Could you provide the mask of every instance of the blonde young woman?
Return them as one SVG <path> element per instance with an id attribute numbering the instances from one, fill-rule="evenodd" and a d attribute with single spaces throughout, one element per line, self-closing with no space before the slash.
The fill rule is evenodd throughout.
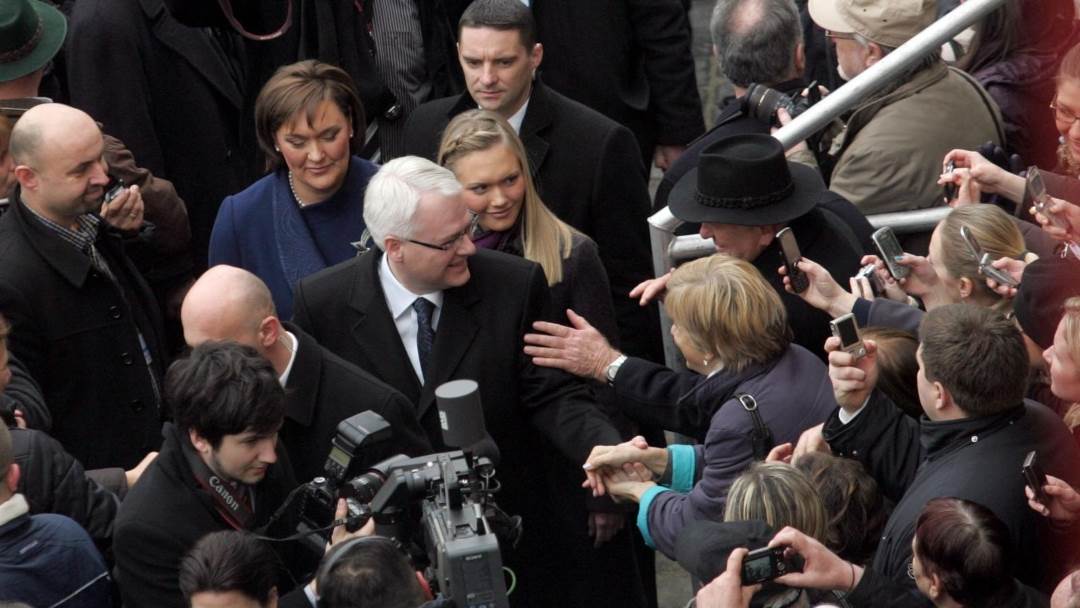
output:
<path id="1" fill-rule="evenodd" d="M 1080 297 L 1072 297 L 1065 302 L 1064 313 L 1055 333 L 1052 346 L 1044 351 L 1043 356 L 1049 368 L 1050 388 L 1055 396 L 1070 404 L 1064 416 L 1066 423 L 1080 440 Z"/>
<path id="2" fill-rule="evenodd" d="M 982 251 L 989 253 L 992 260 L 1007 259 L 1029 262 L 1037 258 L 1026 250 L 1023 236 L 1013 219 L 995 205 L 980 204 L 956 208 L 936 227 L 932 234 L 927 258 L 905 254 L 901 263 L 912 270 L 901 286 L 894 283 L 880 263 L 879 275 L 887 284 L 888 297 L 874 299 L 865 280 L 851 280 L 852 292 L 845 291 L 820 265 L 805 259 L 799 265 L 811 277 L 810 288 L 798 295 L 809 303 L 835 317 L 853 311 L 861 327 L 882 326 L 900 329 L 915 333 L 924 310 L 895 301 L 912 296 L 920 298 L 926 310 L 953 303 L 968 303 L 1008 312 L 1010 301 L 988 286 L 985 276 L 980 273 L 978 260 L 960 232 L 965 226 L 974 237 Z"/>
<path id="3" fill-rule="evenodd" d="M 562 319 L 568 309 L 586 318 L 612 342 L 618 338 L 608 279 L 593 241 L 556 217 L 544 204 L 536 190 L 523 144 L 509 123 L 499 115 L 485 110 L 473 110 L 456 116 L 446 127 L 438 153 L 438 163 L 450 169 L 464 188 L 463 197 L 470 210 L 479 215 L 479 230 L 474 236 L 474 245 L 520 256 L 540 264 L 546 275 L 557 315 Z"/>

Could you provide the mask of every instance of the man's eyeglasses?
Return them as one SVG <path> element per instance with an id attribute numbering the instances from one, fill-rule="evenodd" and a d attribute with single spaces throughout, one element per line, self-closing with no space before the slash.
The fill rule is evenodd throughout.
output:
<path id="1" fill-rule="evenodd" d="M 1080 117 L 1073 111 L 1058 104 L 1056 98 L 1050 105 L 1049 107 L 1054 110 L 1055 119 L 1059 122 L 1069 124 L 1070 128 Z"/>
<path id="2" fill-rule="evenodd" d="M 408 242 L 432 249 L 443 251 L 449 251 L 456 248 L 461 242 L 462 238 L 471 238 L 475 233 L 479 225 L 480 215 L 470 212 L 470 222 L 464 231 L 453 238 L 441 244 L 433 244 L 409 238 L 402 239 Z"/>

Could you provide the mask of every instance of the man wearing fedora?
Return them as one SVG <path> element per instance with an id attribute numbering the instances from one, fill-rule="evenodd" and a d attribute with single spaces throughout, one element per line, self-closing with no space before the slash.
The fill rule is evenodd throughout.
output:
<path id="1" fill-rule="evenodd" d="M 859 269 L 862 253 L 858 239 L 839 216 L 818 203 L 829 195 L 814 168 L 785 160 L 783 146 L 773 137 L 760 134 L 743 134 L 722 139 L 701 151 L 700 164 L 687 172 L 672 189 L 668 206 L 676 217 L 685 222 L 700 223 L 699 235 L 714 242 L 717 252 L 749 261 L 778 292 L 787 311 L 794 342 L 824 359 L 823 345 L 829 335 L 828 316 L 785 290 L 778 269 L 784 264 L 781 250 L 775 234 L 784 227 L 791 227 L 803 255 L 829 269 L 833 276 L 852 277 Z M 632 294 L 647 302 L 662 296 L 669 274 L 638 285 Z M 538 344 L 545 341 L 539 335 L 526 335 L 526 343 Z M 591 334 L 565 326 L 564 330 L 582 337 Z"/>
<path id="2" fill-rule="evenodd" d="M 973 149 L 989 141 L 1004 145 L 1004 129 L 998 107 L 986 91 L 969 75 L 945 65 L 936 47 L 923 59 L 858 105 L 847 121 L 843 141 L 832 172 L 830 189 L 851 201 L 866 214 L 926 208 L 942 204 L 941 188 L 937 184 L 945 154 L 953 148 Z M 938 3 L 934 0 L 809 0 L 809 12 L 814 22 L 827 31 L 835 45 L 840 77 L 853 79 L 936 20 Z"/>
<path id="3" fill-rule="evenodd" d="M 123 181 L 126 186 L 137 186 L 137 192 L 125 190 L 99 211 L 100 216 L 113 227 L 123 231 L 126 251 L 162 301 L 190 277 L 190 243 L 191 235 L 186 208 L 171 182 L 154 176 L 150 171 L 136 164 L 136 159 L 120 140 L 104 134 L 104 153 L 109 175 Z M 62 13 L 42 0 L 6 0 L 0 4 L 0 114 L 14 124 L 29 108 L 52 101 L 38 95 L 43 77 L 53 59 L 64 45 L 68 25 Z M 0 148 L 0 164 L 9 163 L 6 148 Z M 6 199 L 12 192 L 5 192 L 4 181 L 0 179 L 0 199 Z M 0 206 L 1 214 L 7 206 Z"/>

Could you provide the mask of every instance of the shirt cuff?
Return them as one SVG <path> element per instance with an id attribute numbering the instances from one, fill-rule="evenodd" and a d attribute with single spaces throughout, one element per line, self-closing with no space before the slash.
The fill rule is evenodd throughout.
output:
<path id="1" fill-rule="evenodd" d="M 866 407 L 870 399 L 869 395 L 861 406 L 855 411 L 850 413 L 846 410 L 842 408 L 837 412 L 840 423 L 846 425 L 856 418 Z"/>
<path id="2" fill-rule="evenodd" d="M 661 486 L 653 486 L 644 493 L 639 504 L 639 508 L 637 518 L 637 525 L 645 543 L 649 547 L 655 549 L 656 547 L 649 531 L 649 514 L 652 501 L 661 493 L 671 491 Z"/>
<path id="3" fill-rule="evenodd" d="M 693 488 L 696 469 L 696 453 L 693 446 L 686 444 L 676 444 L 667 447 L 672 473 L 670 489 L 682 493 L 687 493 Z"/>

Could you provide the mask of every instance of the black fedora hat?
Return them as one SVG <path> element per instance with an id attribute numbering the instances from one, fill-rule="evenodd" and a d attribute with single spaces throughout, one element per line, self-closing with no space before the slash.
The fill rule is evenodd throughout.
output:
<path id="1" fill-rule="evenodd" d="M 687 172 L 674 186 L 669 197 L 669 208 L 677 218 L 685 222 L 748 225 L 762 225 L 789 222 L 809 212 L 817 203 L 826 186 L 817 171 L 804 165 L 787 162 L 781 143 L 769 134 L 742 134 L 721 139 L 702 150 L 697 167 Z"/>
<path id="2" fill-rule="evenodd" d="M 0 4 L 0 82 L 14 80 L 31 73 L 45 66 L 62 47 L 67 30 L 67 23 L 61 12 L 41 0 L 3 0 Z"/>

